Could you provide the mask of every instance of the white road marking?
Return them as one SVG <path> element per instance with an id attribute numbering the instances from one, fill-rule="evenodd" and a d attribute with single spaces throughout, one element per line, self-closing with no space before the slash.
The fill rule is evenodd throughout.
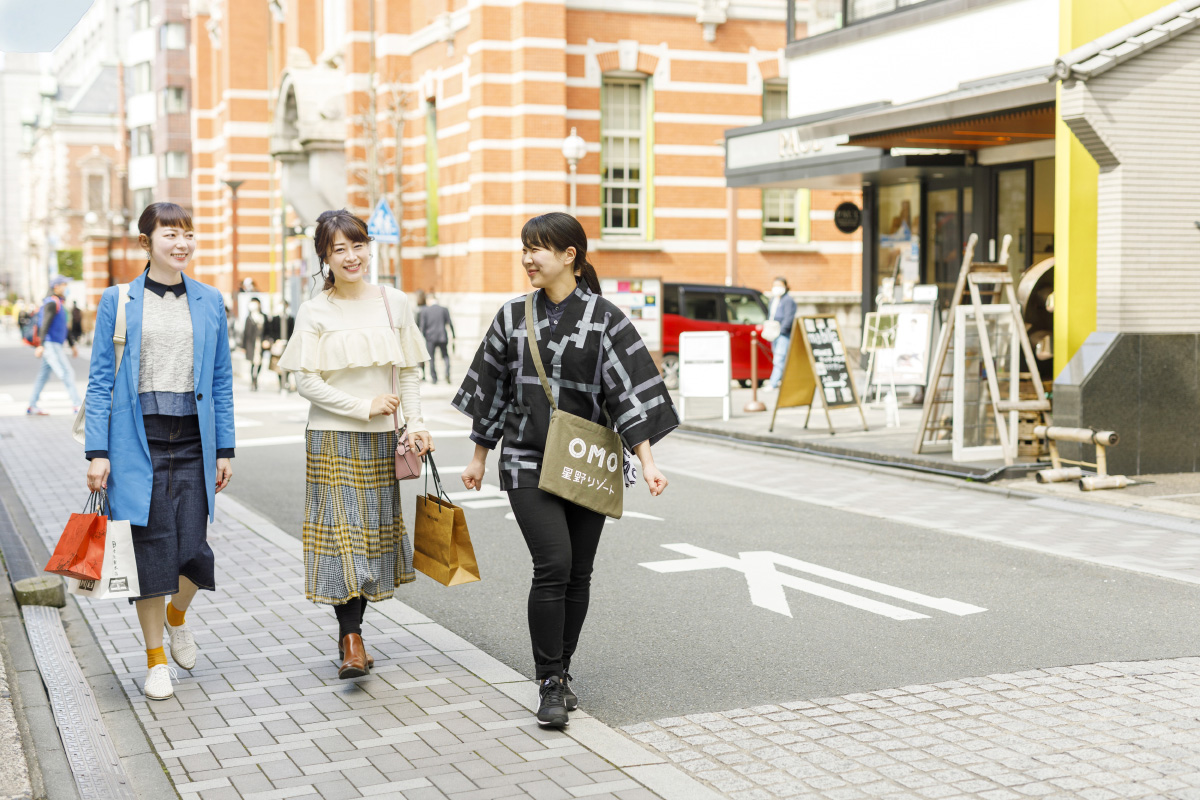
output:
<path id="1" fill-rule="evenodd" d="M 465 501 L 460 504 L 463 508 L 474 509 L 482 509 L 506 507 L 510 506 L 509 500 L 505 497 L 495 499 L 474 501 Z"/>
<path id="2" fill-rule="evenodd" d="M 235 415 L 234 420 L 235 428 L 260 427 L 264 424 L 260 421 L 259 421 Z"/>
<path id="3" fill-rule="evenodd" d="M 630 518 L 651 520 L 652 521 L 663 521 L 663 518 L 637 512 L 629 511 L 623 512 L 623 519 Z M 508 520 L 515 521 L 515 514 L 511 512 L 504 517 Z M 610 518 L 606 520 L 606 524 L 614 524 L 619 522 L 620 520 Z"/>
<path id="4" fill-rule="evenodd" d="M 935 598 L 770 552 L 741 552 L 736 558 L 688 544 L 667 544 L 664 548 L 690 556 L 686 559 L 641 563 L 644 567 L 662 573 L 666 573 L 725 568 L 741 572 L 745 575 L 753 604 L 789 617 L 793 616 L 784 591 L 785 586 L 899 621 L 927 619 L 928 615 L 874 600 L 778 571 L 775 566 L 783 566 L 926 607 L 960 616 L 982 612 L 988 609 L 944 598 Z"/>

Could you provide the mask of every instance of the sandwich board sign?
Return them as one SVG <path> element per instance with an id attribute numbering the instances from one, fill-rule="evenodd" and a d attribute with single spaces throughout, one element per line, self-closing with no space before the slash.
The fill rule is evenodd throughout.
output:
<path id="1" fill-rule="evenodd" d="M 776 416 L 780 408 L 808 406 L 804 427 L 808 426 L 813 406 L 820 399 L 832 434 L 836 432 L 828 411 L 845 408 L 858 408 L 863 422 L 863 430 L 869 430 L 854 384 L 836 317 L 829 315 L 815 315 L 795 318 L 790 345 L 769 430 L 773 431 Z"/>

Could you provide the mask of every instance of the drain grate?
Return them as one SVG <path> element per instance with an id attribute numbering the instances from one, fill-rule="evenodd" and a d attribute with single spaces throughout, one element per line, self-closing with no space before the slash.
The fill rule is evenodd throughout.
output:
<path id="1" fill-rule="evenodd" d="M 26 606 L 22 608 L 27 632 L 76 783 L 82 800 L 137 800 L 123 768 L 114 744 L 108 734 L 95 698 L 75 658 L 56 607 Z"/>

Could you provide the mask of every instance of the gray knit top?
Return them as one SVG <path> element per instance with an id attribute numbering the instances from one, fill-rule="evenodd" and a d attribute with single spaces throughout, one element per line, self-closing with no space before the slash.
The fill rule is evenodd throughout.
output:
<path id="1" fill-rule="evenodd" d="M 190 311 L 185 287 L 182 282 L 167 287 L 146 276 L 144 293 L 139 382 L 138 390 L 143 415 L 156 414 L 172 416 L 189 416 L 197 413 L 194 391 L 193 358 L 193 334 Z"/>

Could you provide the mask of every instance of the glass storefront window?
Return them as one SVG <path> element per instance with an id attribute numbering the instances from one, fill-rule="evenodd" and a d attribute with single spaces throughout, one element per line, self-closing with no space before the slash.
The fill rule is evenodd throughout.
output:
<path id="1" fill-rule="evenodd" d="M 985 253 L 988 260 L 999 257 L 1005 235 L 1012 235 L 1008 263 L 1015 282 L 1029 265 L 1027 212 L 1028 208 L 1028 168 L 1023 166 L 1017 168 L 1000 170 L 996 175 L 997 198 L 997 228 L 996 253 Z"/>
<path id="2" fill-rule="evenodd" d="M 790 42 L 840 29 L 846 26 L 896 12 L 908 7 L 925 3 L 933 0 L 809 0 L 809 13 L 806 20 L 805 15 L 796 13 L 797 0 L 789 0 L 789 15 L 794 21 L 794 27 L 789 37 Z"/>
<path id="3" fill-rule="evenodd" d="M 878 267 L 875 296 L 885 295 L 883 302 L 891 302 L 895 288 L 905 283 L 919 283 L 921 279 L 920 271 L 920 202 L 921 190 L 920 183 L 910 183 L 880 187 L 877 193 L 878 221 L 877 263 Z"/>
<path id="4" fill-rule="evenodd" d="M 1031 258 L 1032 263 L 1035 264 L 1054 255 L 1054 202 L 1055 162 L 1053 158 L 1034 162 L 1033 236 Z"/>

